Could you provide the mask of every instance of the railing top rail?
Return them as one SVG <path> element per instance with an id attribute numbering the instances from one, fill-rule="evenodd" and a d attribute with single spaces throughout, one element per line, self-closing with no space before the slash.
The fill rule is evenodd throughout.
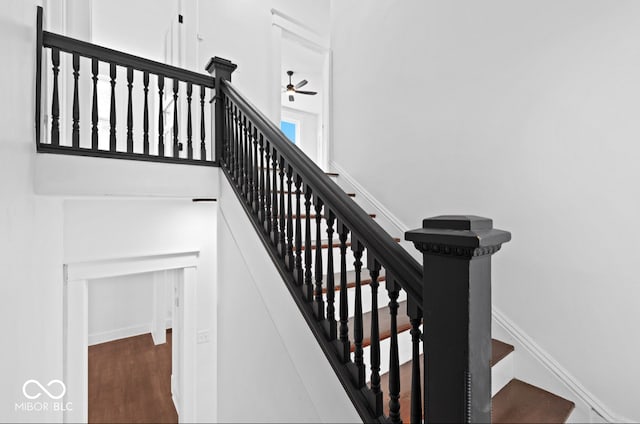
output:
<path id="1" fill-rule="evenodd" d="M 252 104 L 228 81 L 223 81 L 222 89 L 225 93 L 259 129 L 284 159 L 297 175 L 301 176 L 305 184 L 309 184 L 315 196 L 317 194 L 329 208 L 367 248 L 373 251 L 375 258 L 386 270 L 388 275 L 392 275 L 401 286 L 416 302 L 422 302 L 422 281 L 423 275 L 422 266 L 384 230 L 362 209 L 334 182 L 311 160 L 302 152 L 290 143 L 276 126 L 258 109 Z"/>
<path id="2" fill-rule="evenodd" d="M 104 62 L 111 63 L 125 67 L 129 67 L 141 71 L 147 71 L 152 74 L 161 75 L 165 77 L 204 86 L 210 88 L 214 88 L 214 80 L 213 76 L 198 73 L 140 57 L 111 49 L 47 31 L 43 31 L 43 47 L 57 48 L 68 53 L 76 53 L 81 56 L 98 59 Z"/>

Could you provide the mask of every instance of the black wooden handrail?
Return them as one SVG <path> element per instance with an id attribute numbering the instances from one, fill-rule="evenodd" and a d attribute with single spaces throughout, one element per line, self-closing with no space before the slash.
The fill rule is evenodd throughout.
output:
<path id="1" fill-rule="evenodd" d="M 112 63 L 120 66 L 132 68 L 141 71 L 147 71 L 153 74 L 162 75 L 167 78 L 178 79 L 182 81 L 204 86 L 210 88 L 214 88 L 214 80 L 211 76 L 187 70 L 111 49 L 47 31 L 43 31 L 43 46 L 57 48 L 68 53 L 76 53 L 85 57 L 98 59 L 104 62 Z"/>
<path id="2" fill-rule="evenodd" d="M 257 108 L 249 101 L 228 81 L 223 81 L 223 92 L 236 104 L 242 108 L 243 114 L 252 121 L 277 149 L 294 171 L 298 175 L 322 198 L 323 203 L 338 214 L 340 218 L 358 239 L 362 240 L 368 249 L 374 253 L 377 261 L 387 270 L 388 275 L 392 275 L 409 296 L 419 304 L 422 304 L 422 284 L 423 274 L 421 265 L 385 231 L 310 159 L 298 148 L 291 143 L 273 123 Z"/>

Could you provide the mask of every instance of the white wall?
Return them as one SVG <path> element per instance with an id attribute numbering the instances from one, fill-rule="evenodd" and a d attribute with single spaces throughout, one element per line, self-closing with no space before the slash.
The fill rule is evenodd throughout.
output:
<path id="1" fill-rule="evenodd" d="M 219 422 L 362 422 L 296 305 L 228 182 L 223 178 L 221 182 L 221 193 L 218 224 L 219 244 L 219 262 L 218 381 Z"/>
<path id="2" fill-rule="evenodd" d="M 35 34 L 35 1 L 11 0 L 2 3 L 0 10 L 0 49 L 3 53 L 4 63 L 2 71 L 4 101 L 0 102 L 0 232 L 0 293 L 4 305 L 0 310 L 0 319 L 6 323 L 0 372 L 2 379 L 0 383 L 0 422 L 32 422 L 55 421 L 61 419 L 61 414 L 53 411 L 39 413 L 16 411 L 13 403 L 25 401 L 21 388 L 26 380 L 31 378 L 46 382 L 62 377 L 62 319 L 55 319 L 62 316 L 62 271 L 59 265 L 62 260 L 62 203 L 54 199 L 37 197 L 32 194 L 32 179 L 35 135 L 33 121 L 34 100 Z"/>
<path id="3" fill-rule="evenodd" d="M 633 223 L 640 210 L 637 183 L 640 179 L 638 139 L 640 135 L 640 58 L 636 42 L 640 37 L 640 4 L 632 1 L 482 1 L 386 1 L 366 10 L 363 2 L 332 1 L 332 47 L 334 51 L 334 159 L 409 227 L 419 227 L 422 218 L 443 213 L 473 213 L 492 217 L 497 227 L 513 231 L 513 241 L 494 257 L 494 304 L 529 335 L 616 415 L 640 421 L 637 381 L 639 373 L 640 341 L 635 335 L 640 317 L 635 242 L 640 236 L 640 231 Z"/>
<path id="4" fill-rule="evenodd" d="M 152 332 L 154 315 L 154 273 L 142 273 L 92 280 L 88 286 L 88 323 L 89 345 L 102 343 Z M 164 311 L 164 318 L 167 328 L 171 328 L 173 289 L 168 287 Z"/>
<path id="5" fill-rule="evenodd" d="M 296 144 L 307 156 L 315 162 L 317 162 L 318 156 L 318 146 L 320 136 L 318 130 L 319 116 L 315 114 L 294 109 L 288 108 L 282 108 L 282 120 L 293 120 L 297 122 L 299 126 L 299 139 Z"/>

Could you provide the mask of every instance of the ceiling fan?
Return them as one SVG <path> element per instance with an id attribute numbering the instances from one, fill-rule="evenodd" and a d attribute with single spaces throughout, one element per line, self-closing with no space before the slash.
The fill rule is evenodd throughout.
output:
<path id="1" fill-rule="evenodd" d="M 303 80 L 293 86 L 291 79 L 294 72 L 292 71 L 287 71 L 287 75 L 289 76 L 289 84 L 285 88 L 284 92 L 288 93 L 288 98 L 290 102 L 294 102 L 294 94 L 314 95 L 318 93 L 314 91 L 303 91 L 298 89 L 306 85 L 308 82 L 307 80 Z"/>

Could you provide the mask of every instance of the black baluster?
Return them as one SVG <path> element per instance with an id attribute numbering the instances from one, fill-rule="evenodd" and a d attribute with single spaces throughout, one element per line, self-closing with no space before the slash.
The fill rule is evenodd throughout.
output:
<path id="1" fill-rule="evenodd" d="M 278 157 L 278 153 L 274 148 L 272 152 L 272 209 L 272 216 L 271 239 L 273 244 L 276 248 L 279 240 L 278 215 L 278 196 L 277 198 L 278 190 L 277 175 Z"/>
<path id="2" fill-rule="evenodd" d="M 79 55 L 76 53 L 74 53 L 72 58 L 73 74 L 74 82 L 73 105 L 73 109 L 72 116 L 73 120 L 72 127 L 72 147 L 79 148 L 79 95 L 78 90 L 79 68 L 80 64 Z"/>
<path id="3" fill-rule="evenodd" d="M 246 124 L 246 117 L 239 110 L 239 120 L 238 124 L 239 132 L 239 150 L 240 154 L 239 157 L 240 161 L 239 178 L 240 176 L 239 182 L 242 192 L 245 193 L 244 188 L 246 185 L 246 152 L 245 148 L 246 142 L 246 134 L 244 125 Z"/>
<path id="4" fill-rule="evenodd" d="M 312 198 L 312 188 L 305 184 L 305 244 L 304 248 L 305 254 L 305 271 L 303 293 L 305 299 L 310 302 L 313 300 L 313 287 L 312 264 L 312 256 L 311 223 L 310 219 Z"/>
<path id="5" fill-rule="evenodd" d="M 327 280 L 326 284 L 327 302 L 327 312 L 325 329 L 330 342 L 336 339 L 337 328 L 335 316 L 335 287 L 333 261 L 333 235 L 334 231 L 333 227 L 335 219 L 334 213 L 325 205 L 325 218 L 327 225 L 327 231 L 329 249 L 327 253 Z"/>
<path id="6" fill-rule="evenodd" d="M 287 222 L 286 226 L 287 232 L 287 240 L 285 258 L 285 262 L 288 270 L 292 272 L 294 268 L 293 247 L 293 213 L 292 200 L 293 170 L 290 165 L 287 168 Z"/>
<path id="7" fill-rule="evenodd" d="M 422 381 L 420 369 L 420 349 L 421 335 L 420 326 L 422 318 L 422 312 L 419 306 L 409 298 L 407 304 L 407 311 L 410 318 L 412 343 L 412 359 L 411 382 L 411 408 L 410 423 L 420 423 L 422 420 L 422 388 L 421 390 Z"/>
<path id="8" fill-rule="evenodd" d="M 349 230 L 342 221 L 338 221 L 337 226 L 338 234 L 340 242 L 340 296 L 339 300 L 340 304 L 340 312 L 339 339 L 337 344 L 337 348 L 343 363 L 347 363 L 350 359 L 350 347 L 348 321 L 349 321 L 348 302 L 346 261 L 347 245 Z"/>
<path id="9" fill-rule="evenodd" d="M 150 148 L 149 139 L 149 117 L 148 96 L 149 72 L 144 70 L 143 75 L 143 82 L 144 100 L 143 123 L 143 153 L 147 156 L 149 153 Z"/>
<path id="10" fill-rule="evenodd" d="M 52 117 L 51 138 L 51 144 L 55 146 L 59 146 L 59 116 L 60 112 L 59 105 L 59 100 L 58 79 L 60 60 L 60 53 L 58 48 L 52 48 L 51 50 L 53 77 L 52 107 L 51 112 Z"/>
<path id="11" fill-rule="evenodd" d="M 252 205 L 254 213 L 257 213 L 259 210 L 259 192 L 260 188 L 259 183 L 259 172 L 262 172 L 259 168 L 258 151 L 258 132 L 257 127 L 254 127 L 252 141 L 253 139 L 253 175 L 252 182 L 253 180 L 252 192 L 253 194 Z"/>
<path id="12" fill-rule="evenodd" d="M 225 151 L 224 164 L 228 171 L 231 169 L 232 158 L 231 141 L 231 108 L 229 99 L 225 96 L 225 129 L 224 133 L 225 139 Z"/>
<path id="13" fill-rule="evenodd" d="M 301 194 L 302 178 L 298 175 L 296 175 L 295 183 L 296 189 L 296 218 L 295 241 L 295 273 L 294 273 L 296 284 L 302 285 L 304 276 L 302 264 L 302 232 L 301 199 Z"/>
<path id="14" fill-rule="evenodd" d="M 322 242 L 321 231 L 323 201 L 320 197 L 316 196 L 315 201 L 316 223 L 316 239 L 315 272 L 315 284 L 314 311 L 318 320 L 324 320 L 324 315 L 323 284 Z M 331 250 L 333 246 L 329 245 L 327 249 Z"/>
<path id="15" fill-rule="evenodd" d="M 233 103 L 230 107 L 230 120 L 231 118 L 230 127 L 230 131 L 231 143 L 230 147 L 231 155 L 232 159 L 230 168 L 233 181 L 237 181 L 237 165 L 238 161 L 237 152 L 237 137 L 236 116 L 237 110 Z"/>
<path id="16" fill-rule="evenodd" d="M 238 177 L 237 182 L 241 192 L 245 182 L 244 169 L 245 163 L 244 150 L 244 130 L 242 124 L 242 111 L 238 110 L 237 120 L 238 142 Z"/>
<path id="17" fill-rule="evenodd" d="M 371 324 L 370 347 L 371 383 L 371 397 L 370 402 L 371 406 L 374 411 L 376 416 L 381 416 L 383 413 L 383 401 L 382 392 L 380 386 L 380 336 L 379 327 L 378 304 L 378 290 L 379 284 L 378 280 L 380 273 L 381 265 L 371 257 L 374 255 L 368 255 L 368 267 L 370 272 L 372 300 L 371 307 Z"/>
<path id="18" fill-rule="evenodd" d="M 164 157 L 164 121 L 163 100 L 164 76 L 158 75 L 159 102 L 159 107 L 158 128 L 159 132 L 158 149 L 158 156 Z"/>
<path id="19" fill-rule="evenodd" d="M 200 100 L 201 108 L 200 133 L 201 137 L 200 156 L 200 160 L 206 160 L 206 146 L 205 141 L 206 137 L 205 112 L 205 86 L 200 86 Z"/>
<path id="20" fill-rule="evenodd" d="M 285 229 L 286 222 L 285 197 L 285 186 L 284 181 L 285 169 L 285 165 L 284 158 L 280 156 L 279 166 L 280 170 L 279 171 L 280 180 L 279 181 L 279 208 L 280 212 L 279 217 L 279 230 L 280 228 L 279 236 L 278 251 L 284 260 L 286 256 L 286 227 Z"/>
<path id="21" fill-rule="evenodd" d="M 397 301 L 399 294 L 400 287 L 396 284 L 394 279 L 387 276 L 387 289 L 390 300 L 389 304 L 390 322 L 390 329 L 391 333 L 390 340 L 389 380 L 389 418 L 392 423 L 401 423 L 399 395 L 400 393 L 400 370 L 397 335 L 397 311 L 399 306 Z"/>
<path id="22" fill-rule="evenodd" d="M 230 103 L 229 110 L 229 132 L 230 144 L 229 148 L 230 152 L 230 161 L 229 165 L 230 173 L 232 181 L 235 181 L 235 168 L 237 159 L 235 146 L 236 144 L 235 113 L 234 106 Z"/>
<path id="23" fill-rule="evenodd" d="M 272 221 L 271 212 L 272 209 L 271 204 L 272 198 L 271 179 L 270 170 L 271 172 L 270 161 L 270 153 L 271 151 L 270 142 L 267 140 L 265 151 L 265 169 L 266 173 L 265 180 L 265 197 L 266 203 L 265 212 L 264 227 L 266 234 L 270 234 L 271 230 L 271 225 Z"/>
<path id="24" fill-rule="evenodd" d="M 98 80 L 98 59 L 94 58 L 92 60 L 92 80 L 93 84 L 92 103 L 92 131 L 91 129 L 92 137 L 92 143 L 91 145 L 93 150 L 97 150 L 99 145 L 98 138 L 98 94 L 98 86 L 97 88 Z"/>
<path id="25" fill-rule="evenodd" d="M 188 159 L 193 159 L 192 132 L 193 134 L 192 127 L 192 112 L 191 108 L 192 96 L 193 86 L 192 88 L 192 83 L 188 82 L 187 85 L 187 155 Z"/>
<path id="26" fill-rule="evenodd" d="M 265 219 L 265 180 L 264 157 L 264 140 L 262 132 L 259 137 L 259 150 L 260 152 L 259 156 L 260 160 L 259 167 L 260 175 L 259 173 L 260 182 L 259 180 L 260 190 L 258 214 L 260 220 L 264 225 Z"/>
<path id="27" fill-rule="evenodd" d="M 362 257 L 364 247 L 352 234 L 352 249 L 355 259 L 354 263 L 355 275 L 355 291 L 354 314 L 354 361 L 352 369 L 352 375 L 354 379 L 354 383 L 359 387 L 365 386 L 365 368 L 363 356 L 363 320 L 361 282 Z"/>
<path id="28" fill-rule="evenodd" d="M 235 153 L 235 170 L 234 174 L 236 185 L 239 187 L 241 183 L 241 163 L 242 159 L 241 154 L 241 144 L 240 121 L 240 113 L 236 106 L 234 109 L 234 114 L 235 120 L 234 125 L 235 141 L 234 145 Z"/>
<path id="29" fill-rule="evenodd" d="M 179 79 L 173 79 L 173 97 L 174 103 L 173 126 L 173 157 L 178 159 L 179 155 L 180 147 L 178 138 L 179 134 L 178 119 L 178 103 Z"/>
<path id="30" fill-rule="evenodd" d="M 127 153 L 133 153 L 133 110 L 132 99 L 133 77 L 133 68 L 129 67 L 127 70 L 128 103 L 127 116 Z"/>
<path id="31" fill-rule="evenodd" d="M 245 198 L 250 206 L 252 202 L 254 182 L 253 181 L 253 164 L 252 133 L 252 125 L 251 120 L 247 122 L 245 118 L 245 150 L 247 159 L 246 164 L 246 187 Z"/>
<path id="32" fill-rule="evenodd" d="M 116 64 L 112 63 L 110 65 L 110 77 L 111 91 L 110 114 L 110 151 L 114 152 L 117 150 L 116 135 L 116 95 L 115 90 L 117 73 L 116 72 Z"/>

